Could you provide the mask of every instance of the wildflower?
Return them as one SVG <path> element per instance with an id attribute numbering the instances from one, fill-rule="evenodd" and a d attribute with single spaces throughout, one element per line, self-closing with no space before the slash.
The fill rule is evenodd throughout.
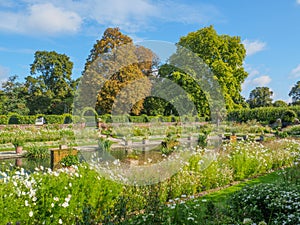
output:
<path id="1" fill-rule="evenodd" d="M 29 217 L 32 217 L 33 215 L 33 211 L 30 211 L 29 213 Z"/>
<path id="2" fill-rule="evenodd" d="M 60 218 L 58 223 L 61 224 L 63 223 L 61 219 Z"/>
<path id="3" fill-rule="evenodd" d="M 53 208 L 55 206 L 54 203 L 51 203 L 51 207 Z"/>
<path id="4" fill-rule="evenodd" d="M 53 201 L 59 201 L 59 198 L 57 197 L 52 198 L 55 200 Z"/>
<path id="5" fill-rule="evenodd" d="M 64 202 L 62 205 L 62 207 L 63 207 L 65 208 L 69 206 L 68 202 Z"/>
<path id="6" fill-rule="evenodd" d="M 28 200 L 25 200 L 25 205 L 26 207 L 29 206 Z"/>

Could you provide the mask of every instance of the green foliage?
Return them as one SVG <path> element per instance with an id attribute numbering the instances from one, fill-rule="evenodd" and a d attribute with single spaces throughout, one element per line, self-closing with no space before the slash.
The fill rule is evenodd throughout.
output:
<path id="1" fill-rule="evenodd" d="M 112 141 L 106 138 L 101 137 L 98 142 L 98 146 L 100 150 L 106 151 L 110 151 L 111 147 L 113 143 Z"/>
<path id="2" fill-rule="evenodd" d="M 273 104 L 274 107 L 288 107 L 288 105 L 285 101 L 281 100 L 276 100 Z"/>
<path id="3" fill-rule="evenodd" d="M 30 112 L 29 111 L 26 100 L 26 90 L 23 83 L 17 81 L 18 77 L 18 76 L 15 75 L 10 77 L 9 76 L 8 80 L 2 83 L 2 87 L 3 91 L 0 92 L 0 96 L 1 106 L 2 110 L 0 110 L 0 113 L 6 115 L 10 113 L 16 113 L 22 115 L 26 115 Z"/>
<path id="4" fill-rule="evenodd" d="M 25 157 L 33 159 L 42 159 L 49 158 L 50 154 L 49 153 L 49 149 L 47 147 L 34 145 L 29 145 L 31 146 L 27 146 L 26 151 L 27 151 L 25 155 Z"/>
<path id="5" fill-rule="evenodd" d="M 218 35 L 212 26 L 209 26 L 194 32 L 190 32 L 187 36 L 181 37 L 178 44 L 190 50 L 198 55 L 209 67 L 219 82 L 223 92 L 227 108 L 230 110 L 241 107 L 244 103 L 244 100 L 241 95 L 241 86 L 248 74 L 243 67 L 243 62 L 246 55 L 246 51 L 241 41 L 240 37 L 225 35 Z M 198 104 L 207 109 L 207 104 L 205 104 L 205 100 L 202 95 L 198 95 L 199 91 L 192 87 L 192 95 L 195 99 L 196 105 Z M 208 115 L 206 111 L 204 111 L 204 116 Z M 184 82 L 189 81 L 183 77 Z M 198 96 L 199 98 L 201 102 L 197 102 Z M 197 106 L 197 110 L 202 110 Z M 188 84 L 192 84 L 191 82 L 187 82 Z"/>
<path id="6" fill-rule="evenodd" d="M 0 220 L 1 224 L 26 224 L 30 225 L 45 224 L 98 224 L 108 216 L 107 212 L 113 208 L 116 199 L 120 194 L 121 190 L 121 185 L 100 176 L 97 172 L 92 170 L 85 165 L 80 165 L 77 167 L 73 167 L 73 171 L 64 169 L 53 171 L 43 168 L 37 168 L 35 173 L 28 174 L 22 169 L 17 171 L 7 172 L 1 172 L 1 176 L 6 175 L 7 179 L 0 183 L 0 191 L 1 195 L 0 208 Z"/>
<path id="7" fill-rule="evenodd" d="M 45 115 L 44 117 L 46 121 L 47 124 L 64 124 L 65 118 L 63 115 Z"/>
<path id="8" fill-rule="evenodd" d="M 298 103 L 300 99 L 300 81 L 297 81 L 297 82 L 292 88 L 289 93 L 289 96 L 292 97 L 293 104 L 294 103 Z"/>
<path id="9" fill-rule="evenodd" d="M 0 115 L 0 125 L 7 125 L 9 121 L 9 117 L 6 115 Z"/>
<path id="10" fill-rule="evenodd" d="M 21 136 L 17 136 L 19 137 L 14 137 L 16 138 L 12 139 L 11 143 L 15 146 L 14 147 L 24 146 L 25 141 L 23 137 Z"/>
<path id="11" fill-rule="evenodd" d="M 198 135 L 198 145 L 201 147 L 206 147 L 207 145 L 207 134 L 201 133 Z"/>
<path id="12" fill-rule="evenodd" d="M 252 186 L 248 186 L 237 192 L 232 195 L 229 200 L 230 210 L 231 208 L 231 214 L 235 219 L 241 223 L 246 218 L 251 218 L 255 224 L 261 221 L 266 221 L 271 224 L 300 224 L 300 207 L 299 202 L 300 196 L 299 189 L 300 187 L 292 184 L 289 185 L 263 184 Z"/>
<path id="13" fill-rule="evenodd" d="M 290 126 L 285 128 L 284 131 L 289 135 L 295 136 L 299 136 L 300 134 L 300 125 L 293 125 L 295 126 Z"/>
<path id="14" fill-rule="evenodd" d="M 250 95 L 248 101 L 250 108 L 263 107 L 271 106 L 272 104 L 272 98 L 273 92 L 267 87 L 256 87 L 255 89 L 250 92 Z"/>
<path id="15" fill-rule="evenodd" d="M 288 109 L 285 111 L 284 112 L 281 118 L 282 119 L 282 123 L 286 124 L 287 125 L 293 123 L 295 119 L 297 116 L 297 114 L 295 113 L 296 112 L 290 109 Z"/>
<path id="16" fill-rule="evenodd" d="M 27 100 L 27 105 L 29 106 L 31 114 L 43 113 L 46 114 L 62 114 L 67 112 L 71 112 L 72 108 L 74 93 L 77 81 L 72 80 L 71 76 L 73 65 L 68 56 L 64 54 L 59 54 L 54 51 L 36 51 L 34 57 L 34 61 L 31 65 L 30 69 L 31 73 L 34 77 L 30 76 L 26 77 L 26 81 L 25 86 L 28 97 Z"/>
<path id="17" fill-rule="evenodd" d="M 284 114 L 287 110 L 292 110 L 296 113 L 296 117 L 300 117 L 300 107 L 298 106 L 287 107 L 265 107 L 250 109 L 241 109 L 230 111 L 227 116 L 228 116 L 228 120 L 232 121 L 241 122 L 246 122 L 251 120 L 255 120 L 259 122 L 264 122 L 269 124 L 274 123 L 275 123 L 278 118 L 280 118 L 281 119 Z"/>
<path id="18" fill-rule="evenodd" d="M 79 163 L 79 159 L 77 155 L 68 155 L 62 159 L 59 163 L 63 166 L 65 167 L 69 167 L 74 165 L 78 165 Z"/>

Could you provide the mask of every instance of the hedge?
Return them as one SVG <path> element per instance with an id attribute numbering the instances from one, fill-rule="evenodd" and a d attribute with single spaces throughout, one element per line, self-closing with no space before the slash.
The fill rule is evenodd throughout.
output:
<path id="1" fill-rule="evenodd" d="M 289 111 L 291 111 L 295 112 L 298 118 L 300 118 L 300 106 L 293 106 L 289 107 L 265 107 L 250 109 L 242 109 L 234 110 L 228 113 L 227 118 L 230 121 L 242 122 L 246 122 L 250 120 L 256 120 L 259 122 L 269 123 L 270 124 L 276 122 L 277 119 L 286 119 L 285 115 L 290 114 Z"/>
<path id="2" fill-rule="evenodd" d="M 78 116 L 74 116 L 70 114 L 56 115 L 45 115 L 41 114 L 33 115 L 26 115 L 26 116 L 15 114 L 17 113 L 13 113 L 6 115 L 0 115 L 0 125 L 13 124 L 35 124 L 36 119 L 40 117 L 44 117 L 46 124 L 64 124 L 77 123 L 83 120 Z M 144 114 L 139 116 L 122 115 L 118 116 L 111 116 L 110 114 L 106 114 L 98 117 L 105 123 L 122 123 L 131 122 L 136 123 L 159 122 L 194 122 L 205 121 L 205 118 L 200 118 L 196 116 L 185 116 L 181 117 L 175 116 L 148 116 Z M 84 116 L 84 120 L 86 123 L 95 122 L 95 116 Z"/>
<path id="3" fill-rule="evenodd" d="M 73 121 L 73 117 L 71 114 L 55 115 L 45 115 L 41 114 L 33 115 L 26 115 L 26 116 L 15 114 L 17 113 L 10 113 L 12 114 L 4 115 L 0 115 L 0 125 L 15 124 L 35 124 L 36 119 L 40 117 L 44 117 L 46 122 L 46 124 L 65 124 L 72 123 Z"/>

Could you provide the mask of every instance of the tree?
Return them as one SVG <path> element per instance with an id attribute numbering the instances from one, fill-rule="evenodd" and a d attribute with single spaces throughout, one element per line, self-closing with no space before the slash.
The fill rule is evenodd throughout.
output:
<path id="1" fill-rule="evenodd" d="M 289 96 L 292 97 L 292 103 L 294 104 L 298 104 L 300 100 L 300 81 L 297 81 L 297 82 L 292 88 L 289 93 Z"/>
<path id="2" fill-rule="evenodd" d="M 58 114 L 67 113 L 71 112 L 74 93 L 76 85 L 76 81 L 72 80 L 71 76 L 72 74 L 73 63 L 70 61 L 69 57 L 64 54 L 60 54 L 53 51 L 36 51 L 34 57 L 34 61 L 31 65 L 30 70 L 32 76 L 26 77 L 26 85 L 29 97 L 28 100 L 28 104 L 31 110 L 30 113 L 32 114 L 39 113 Z"/>
<path id="3" fill-rule="evenodd" d="M 235 36 L 232 37 L 228 35 L 218 35 L 212 26 L 208 26 L 195 32 L 190 32 L 187 36 L 181 37 L 178 43 L 178 46 L 182 46 L 190 50 L 203 60 L 203 64 L 198 66 L 205 68 L 205 64 L 209 67 L 214 77 L 218 82 L 222 90 L 227 109 L 242 108 L 245 104 L 244 99 L 241 95 L 241 86 L 248 74 L 243 67 L 243 62 L 246 55 L 245 49 L 239 37 Z M 201 88 L 195 82 L 195 81 L 182 71 L 169 67 L 169 69 L 164 68 L 159 71 L 161 75 L 178 82 L 184 89 L 188 91 L 198 110 L 200 110 L 200 114 L 209 115 L 209 107 L 207 97 Z M 172 55 L 170 59 L 170 65 L 174 64 Z"/>
<path id="4" fill-rule="evenodd" d="M 273 104 L 274 107 L 287 107 L 288 105 L 285 101 L 281 100 L 276 100 Z"/>
<path id="5" fill-rule="evenodd" d="M 29 109 L 26 105 L 26 95 L 25 91 L 24 84 L 21 83 L 17 81 L 18 77 L 18 76 L 14 75 L 14 76 L 9 77 L 7 81 L 1 84 L 3 89 L 0 98 L 1 98 L 2 112 L 1 114 L 7 114 L 12 112 L 17 113 L 21 115 L 26 115 L 29 113 Z"/>
<path id="6" fill-rule="evenodd" d="M 263 107 L 271 106 L 272 104 L 272 98 L 273 92 L 267 87 L 257 87 L 251 91 L 249 97 L 248 101 L 250 108 Z"/>
<path id="7" fill-rule="evenodd" d="M 99 115 L 110 113 L 115 109 L 115 113 L 131 113 L 135 115 L 139 115 L 143 107 L 143 102 L 145 97 L 149 94 L 151 86 L 150 80 L 145 78 L 150 75 L 156 58 L 152 51 L 141 46 L 134 45 L 132 39 L 126 35 L 122 34 L 118 28 L 108 28 L 104 33 L 101 40 L 97 40 L 87 59 L 83 75 L 81 79 L 76 102 L 79 109 L 85 106 L 95 107 Z"/>

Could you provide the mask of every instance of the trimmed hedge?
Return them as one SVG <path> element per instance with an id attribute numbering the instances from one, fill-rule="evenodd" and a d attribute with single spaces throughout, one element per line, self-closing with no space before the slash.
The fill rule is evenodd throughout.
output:
<path id="1" fill-rule="evenodd" d="M 78 116 L 74 116 L 70 114 L 56 115 L 45 115 L 41 114 L 33 115 L 28 115 L 24 116 L 13 113 L 8 115 L 0 115 L 0 125 L 13 124 L 35 124 L 36 119 L 40 117 L 44 117 L 46 124 L 63 124 L 78 123 L 83 119 Z M 205 118 L 200 118 L 196 116 L 185 116 L 181 117 L 175 116 L 148 116 L 144 114 L 139 116 L 128 116 L 130 115 L 113 116 L 113 118 L 110 114 L 106 114 L 98 117 L 105 123 L 113 123 L 111 122 L 118 123 L 131 122 L 136 123 L 159 122 L 200 122 L 205 121 Z M 88 123 L 91 122 L 95 123 L 95 116 L 84 116 L 84 121 Z"/>
<path id="2" fill-rule="evenodd" d="M 242 109 L 234 110 L 228 113 L 227 117 L 229 121 L 244 122 L 246 122 L 250 120 L 257 120 L 258 122 L 262 122 L 272 124 L 270 123 L 275 123 L 277 119 L 290 119 L 285 117 L 288 115 L 294 115 L 300 118 L 300 106 L 292 106 L 290 107 L 265 107 L 250 109 Z"/>
<path id="3" fill-rule="evenodd" d="M 33 115 L 28 115 L 24 116 L 13 113 L 12 114 L 4 115 L 0 115 L 0 125 L 15 124 L 35 124 L 36 119 L 40 117 L 44 117 L 46 122 L 46 124 L 68 124 L 73 122 L 73 117 L 71 114 L 55 115 L 45 115 L 41 114 Z"/>

